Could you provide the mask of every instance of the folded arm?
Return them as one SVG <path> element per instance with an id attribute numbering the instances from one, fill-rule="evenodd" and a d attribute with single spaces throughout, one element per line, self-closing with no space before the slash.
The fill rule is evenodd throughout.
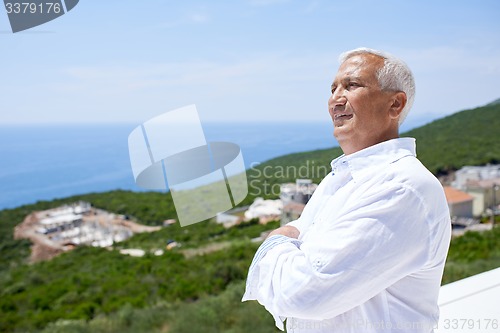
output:
<path id="1" fill-rule="evenodd" d="M 285 226 L 274 231 L 259 248 L 250 268 L 244 300 L 257 300 L 275 317 L 292 317 L 315 320 L 320 320 L 335 317 L 365 302 L 400 279 L 419 269 L 427 261 L 429 234 L 425 218 L 426 210 L 418 196 L 409 189 L 400 187 L 381 189 L 374 193 L 368 193 L 355 203 L 349 205 L 337 221 L 324 221 L 327 225 L 315 238 L 305 238 L 301 235 L 303 242 L 296 239 L 299 235 L 298 230 L 290 226 Z"/>

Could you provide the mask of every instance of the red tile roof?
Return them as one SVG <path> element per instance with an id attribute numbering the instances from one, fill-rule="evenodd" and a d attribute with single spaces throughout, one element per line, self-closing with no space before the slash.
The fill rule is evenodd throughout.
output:
<path id="1" fill-rule="evenodd" d="M 449 186 L 445 186 L 444 189 L 445 195 L 448 203 L 457 203 L 462 202 L 471 201 L 474 199 L 471 195 Z"/>

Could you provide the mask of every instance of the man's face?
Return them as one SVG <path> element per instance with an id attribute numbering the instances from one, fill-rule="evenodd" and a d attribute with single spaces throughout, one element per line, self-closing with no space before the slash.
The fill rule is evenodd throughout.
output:
<path id="1" fill-rule="evenodd" d="M 353 56 L 342 63 L 332 85 L 332 94 L 328 102 L 329 112 L 332 118 L 334 126 L 334 134 L 345 153 L 348 154 L 392 138 L 394 130 L 394 122 L 390 115 L 391 98 L 392 94 L 381 90 L 376 76 L 376 71 L 383 66 L 384 60 L 378 56 L 364 54 Z"/>

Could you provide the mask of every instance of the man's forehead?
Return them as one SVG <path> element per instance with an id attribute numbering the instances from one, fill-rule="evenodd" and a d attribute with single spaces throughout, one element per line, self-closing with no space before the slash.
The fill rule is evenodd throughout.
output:
<path id="1" fill-rule="evenodd" d="M 355 55 L 345 60 L 340 66 L 335 77 L 335 80 L 339 79 L 348 78 L 357 78 L 362 77 L 371 76 L 371 74 L 375 75 L 376 70 L 377 70 L 383 65 L 384 59 L 376 55 L 368 54 L 358 54 L 360 55 Z"/>
<path id="2" fill-rule="evenodd" d="M 384 58 L 378 55 L 373 54 L 369 53 L 360 53 L 362 54 L 357 54 L 353 55 L 345 60 L 342 64 L 348 63 L 360 65 L 365 65 L 369 66 L 370 65 L 380 66 L 384 63 Z"/>

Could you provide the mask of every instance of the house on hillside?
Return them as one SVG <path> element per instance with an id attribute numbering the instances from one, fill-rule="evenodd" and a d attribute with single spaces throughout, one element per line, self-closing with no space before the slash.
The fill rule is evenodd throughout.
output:
<path id="1" fill-rule="evenodd" d="M 451 216 L 454 217 L 461 217 L 472 218 L 473 214 L 473 203 L 474 197 L 464 192 L 449 186 L 445 186 L 444 190 Z"/>
<path id="2" fill-rule="evenodd" d="M 89 213 L 91 208 L 90 203 L 80 201 L 71 205 L 67 205 L 40 213 L 39 220 L 40 226 L 35 230 L 41 234 L 50 234 L 76 228 L 82 225 L 83 221 L 83 215 Z"/>
<path id="3" fill-rule="evenodd" d="M 467 183 L 471 181 L 489 180 L 490 179 L 500 178 L 500 165 L 488 165 L 484 166 L 465 166 L 455 172 L 455 179 L 452 183 L 451 186 L 457 189 L 464 191 L 467 189 Z"/>
<path id="4" fill-rule="evenodd" d="M 466 192 L 474 197 L 473 212 L 473 216 L 479 216 L 483 214 L 487 209 L 490 209 L 494 206 L 498 206 L 500 203 L 500 177 L 496 178 L 484 180 L 469 180 L 466 184 Z"/>
<path id="5" fill-rule="evenodd" d="M 268 222 L 273 220 L 277 220 L 281 217 L 283 205 L 281 199 L 273 200 L 265 200 L 261 197 L 257 197 L 254 201 L 248 208 L 248 210 L 244 212 L 245 220 L 250 220 L 255 218 L 259 219 L 259 223 L 264 224 Z"/>
<path id="6" fill-rule="evenodd" d="M 53 216 L 49 216 L 44 218 L 39 221 L 40 227 L 37 228 L 36 231 L 41 234 L 50 234 L 67 230 L 79 227 L 83 222 L 83 216 L 80 214 L 76 214 L 70 213 L 68 214 L 64 214 Z"/>
<path id="7" fill-rule="evenodd" d="M 297 179 L 295 183 L 286 183 L 281 185 L 280 190 L 280 198 L 283 203 L 283 209 L 281 217 L 281 226 L 299 218 L 306 204 L 309 200 L 316 189 L 318 185 L 314 183 L 309 179 Z"/>
<path id="8" fill-rule="evenodd" d="M 473 205 L 473 216 L 480 216 L 485 213 L 485 211 L 500 203 L 500 165 L 488 165 L 484 166 L 466 166 L 457 171 L 455 175 L 455 179 L 452 183 L 453 187 L 469 194 L 474 198 Z"/>
<path id="9" fill-rule="evenodd" d="M 242 218 L 235 215 L 230 214 L 226 212 L 221 212 L 216 214 L 216 222 L 223 225 L 223 226 L 227 228 L 235 225 L 241 222 Z"/>
<path id="10" fill-rule="evenodd" d="M 280 186 L 280 198 L 285 205 L 290 202 L 298 202 L 306 204 L 314 192 L 318 185 L 313 183 L 311 179 L 297 179 L 295 183 L 285 183 Z"/>
<path id="11" fill-rule="evenodd" d="M 286 224 L 299 218 L 305 206 L 306 205 L 300 202 L 290 202 L 283 206 L 283 212 L 281 218 L 281 224 L 282 226 Z"/>

